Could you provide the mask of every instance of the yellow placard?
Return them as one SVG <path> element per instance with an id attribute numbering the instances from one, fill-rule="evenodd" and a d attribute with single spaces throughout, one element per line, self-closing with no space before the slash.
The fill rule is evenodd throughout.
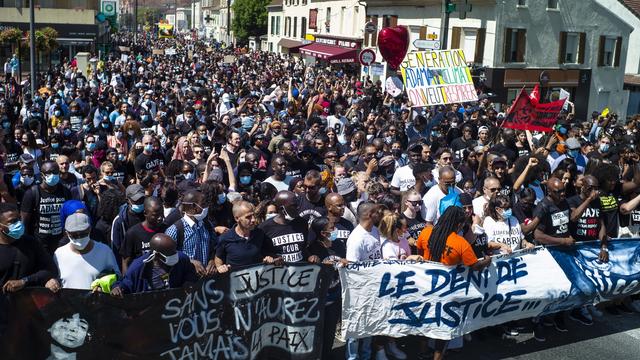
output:
<path id="1" fill-rule="evenodd" d="M 311 41 L 315 41 L 315 36 L 312 34 L 306 34 L 305 39 L 306 40 Z"/>
<path id="2" fill-rule="evenodd" d="M 174 36 L 173 33 L 173 25 L 169 24 L 158 24 L 158 37 L 161 38 L 171 38 Z"/>

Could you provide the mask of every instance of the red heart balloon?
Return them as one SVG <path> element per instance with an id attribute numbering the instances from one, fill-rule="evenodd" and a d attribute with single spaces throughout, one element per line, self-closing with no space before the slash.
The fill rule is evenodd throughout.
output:
<path id="1" fill-rule="evenodd" d="M 410 35 L 407 27 L 401 26 L 396 26 L 392 27 L 388 27 L 381 29 L 378 35 L 378 47 L 382 56 L 387 62 L 391 69 L 397 69 L 404 59 L 409 46 Z"/>

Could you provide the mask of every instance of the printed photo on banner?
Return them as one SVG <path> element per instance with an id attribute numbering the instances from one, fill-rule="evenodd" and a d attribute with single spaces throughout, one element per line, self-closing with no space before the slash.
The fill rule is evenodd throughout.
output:
<path id="1" fill-rule="evenodd" d="M 478 98 L 463 49 L 450 49 L 452 50 L 422 51 L 411 52 L 407 54 L 405 61 L 401 64 L 400 69 L 407 94 L 413 106 L 417 107 L 477 101 Z"/>

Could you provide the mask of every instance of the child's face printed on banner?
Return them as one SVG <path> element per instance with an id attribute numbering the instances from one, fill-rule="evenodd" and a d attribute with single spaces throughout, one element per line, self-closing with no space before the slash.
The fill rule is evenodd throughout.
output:
<path id="1" fill-rule="evenodd" d="M 61 345 L 71 348 L 76 348 L 83 345 L 88 332 L 88 323 L 76 313 L 72 317 L 59 319 L 51 326 L 49 330 L 51 337 Z"/>

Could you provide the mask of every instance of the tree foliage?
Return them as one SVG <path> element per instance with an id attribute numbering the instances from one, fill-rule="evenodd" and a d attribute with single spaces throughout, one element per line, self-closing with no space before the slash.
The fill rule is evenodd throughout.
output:
<path id="1" fill-rule="evenodd" d="M 35 45 L 37 50 L 47 53 L 57 48 L 58 46 L 57 38 L 59 33 L 54 29 L 50 27 L 46 27 L 35 30 Z M 24 40 L 25 46 L 29 46 L 29 32 Z"/>
<path id="2" fill-rule="evenodd" d="M 232 6 L 233 14 L 232 29 L 236 38 L 242 43 L 246 42 L 250 36 L 259 36 L 267 33 L 268 13 L 266 7 L 272 1 L 268 0 L 235 0 Z"/>
<path id="3" fill-rule="evenodd" d="M 22 31 L 16 28 L 10 27 L 11 28 L 7 28 L 0 32 L 0 44 L 16 44 L 22 37 Z"/>

